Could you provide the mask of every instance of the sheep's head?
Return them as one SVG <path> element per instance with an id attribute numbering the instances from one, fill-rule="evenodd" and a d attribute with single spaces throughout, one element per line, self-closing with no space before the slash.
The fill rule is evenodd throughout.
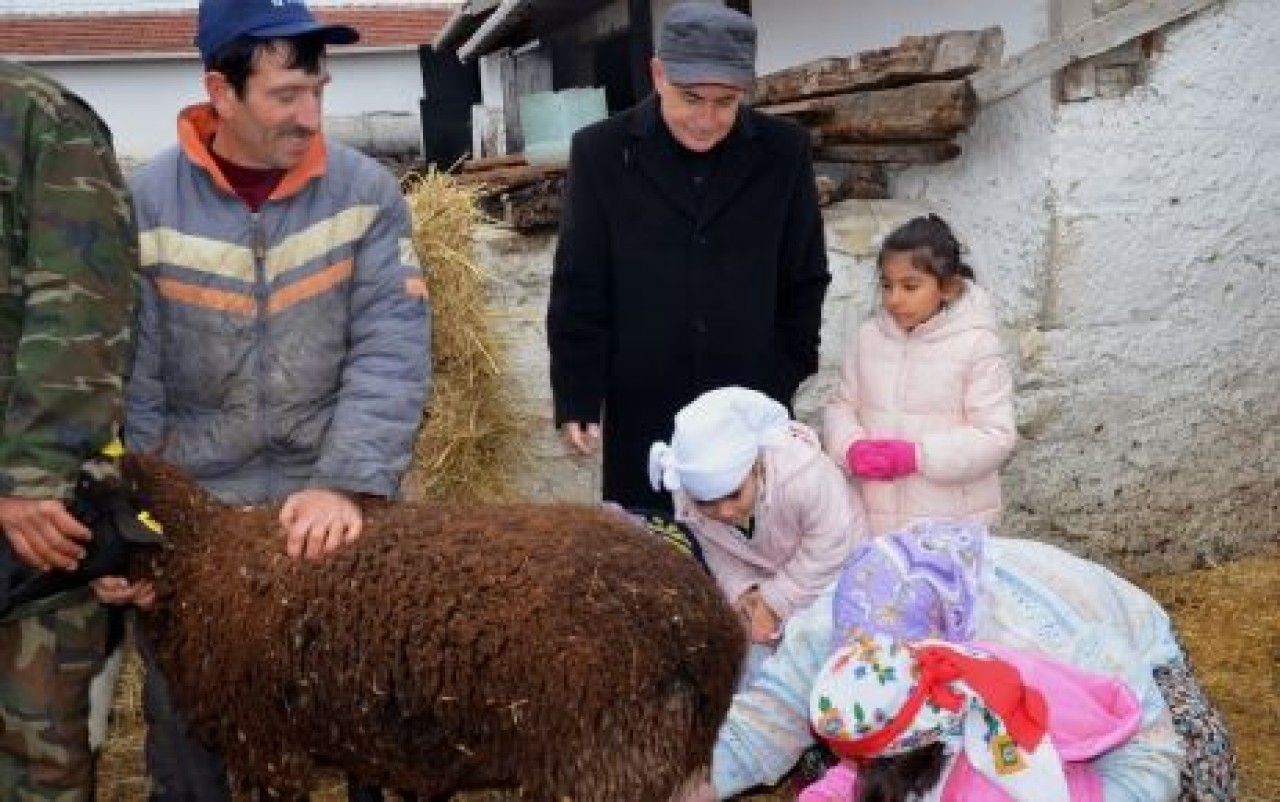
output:
<path id="1" fill-rule="evenodd" d="M 8 543 L 0 539 L 0 615 L 17 606 L 73 588 L 100 577 L 131 573 L 140 553 L 155 553 L 166 546 L 159 526 L 148 516 L 141 512 L 129 484 L 106 459 L 88 461 L 81 471 L 68 509 L 92 534 L 83 557 L 74 570 L 39 571 L 19 562 Z"/>
<path id="2" fill-rule="evenodd" d="M 193 531 L 200 520 L 207 518 L 207 509 L 222 506 L 177 467 L 157 456 L 139 453 L 130 453 L 122 457 L 120 465 L 122 475 L 140 508 L 145 510 L 160 523 L 169 539 L 180 542 L 184 536 Z"/>

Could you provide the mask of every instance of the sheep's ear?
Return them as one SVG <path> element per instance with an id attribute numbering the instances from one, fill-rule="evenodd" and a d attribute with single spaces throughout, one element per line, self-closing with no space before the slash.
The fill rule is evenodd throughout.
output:
<path id="1" fill-rule="evenodd" d="M 122 504 L 113 509 L 115 523 L 122 537 L 131 544 L 149 546 L 162 546 L 167 544 L 163 528 L 147 509 L 137 509 L 127 504 Z"/>

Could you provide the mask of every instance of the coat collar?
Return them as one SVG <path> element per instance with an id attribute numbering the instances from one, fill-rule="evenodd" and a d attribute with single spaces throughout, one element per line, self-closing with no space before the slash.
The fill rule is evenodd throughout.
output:
<path id="1" fill-rule="evenodd" d="M 183 109 L 178 118 L 179 144 L 189 160 L 208 173 L 215 184 L 228 194 L 235 195 L 234 190 L 210 154 L 210 145 L 219 124 L 211 103 L 201 103 Z M 324 136 L 318 135 L 313 138 L 310 148 L 301 163 L 289 170 L 271 195 L 270 201 L 289 197 L 298 193 L 313 179 L 323 176 L 326 172 L 327 158 Z"/>
<path id="2" fill-rule="evenodd" d="M 657 186 L 664 196 L 702 226 L 709 224 L 742 189 L 760 158 L 759 131 L 757 125 L 746 105 L 740 108 L 737 121 L 727 138 L 719 146 L 720 156 L 708 195 L 700 207 L 687 183 L 684 168 L 666 141 L 661 126 L 665 126 L 659 107 L 659 99 L 656 93 L 637 106 L 631 120 L 629 132 L 633 140 L 626 159 L 634 158 L 638 169 Z"/>

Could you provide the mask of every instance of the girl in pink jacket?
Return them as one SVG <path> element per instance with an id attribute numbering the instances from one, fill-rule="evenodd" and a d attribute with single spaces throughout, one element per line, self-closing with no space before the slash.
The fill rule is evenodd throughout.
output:
<path id="1" fill-rule="evenodd" d="M 785 407 L 762 393 L 739 387 L 724 387 L 704 394 L 676 413 L 671 444 L 657 442 L 651 448 L 649 470 L 654 489 L 672 492 L 675 519 L 689 529 L 698 542 L 704 560 L 728 599 L 738 609 L 754 643 L 771 647 L 780 636 L 784 622 L 832 585 L 854 544 L 867 534 L 858 499 L 837 467 L 828 459 L 812 429 L 791 420 Z"/>
<path id="2" fill-rule="evenodd" d="M 911 220 L 889 234 L 878 257 L 882 298 L 881 311 L 862 325 L 845 348 L 840 383 L 825 411 L 824 442 L 829 455 L 848 472 L 858 489 L 873 533 L 892 531 L 924 517 L 994 523 L 1000 509 L 999 469 L 1013 450 L 1015 439 L 1012 382 L 988 295 L 973 282 L 973 271 L 961 261 L 959 244 L 944 220 L 931 214 Z"/>
<path id="3" fill-rule="evenodd" d="M 909 802 L 1103 802 L 1103 784 L 1090 762 L 1135 736 L 1141 716 L 1137 697 L 1123 682 L 1040 656 L 993 645 L 964 646 L 940 641 L 900 642 L 887 635 L 861 635 L 834 653 L 817 676 L 810 698 L 810 720 L 818 736 L 846 760 L 800 794 L 798 802 Z"/>

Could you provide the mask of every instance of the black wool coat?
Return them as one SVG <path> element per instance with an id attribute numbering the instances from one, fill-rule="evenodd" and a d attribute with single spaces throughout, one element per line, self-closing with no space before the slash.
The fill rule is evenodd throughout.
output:
<path id="1" fill-rule="evenodd" d="M 670 509 L 669 496 L 652 491 L 646 470 L 651 443 L 670 438 L 675 412 L 705 391 L 730 384 L 757 389 L 789 406 L 799 383 L 817 369 L 822 302 L 830 279 L 807 133 L 796 125 L 743 107 L 733 130 L 719 146 L 715 169 L 701 201 L 695 196 L 688 170 L 664 125 L 656 96 L 609 119 L 585 128 L 574 135 L 547 315 L 555 421 L 604 422 L 604 498 L 629 506 Z"/>

